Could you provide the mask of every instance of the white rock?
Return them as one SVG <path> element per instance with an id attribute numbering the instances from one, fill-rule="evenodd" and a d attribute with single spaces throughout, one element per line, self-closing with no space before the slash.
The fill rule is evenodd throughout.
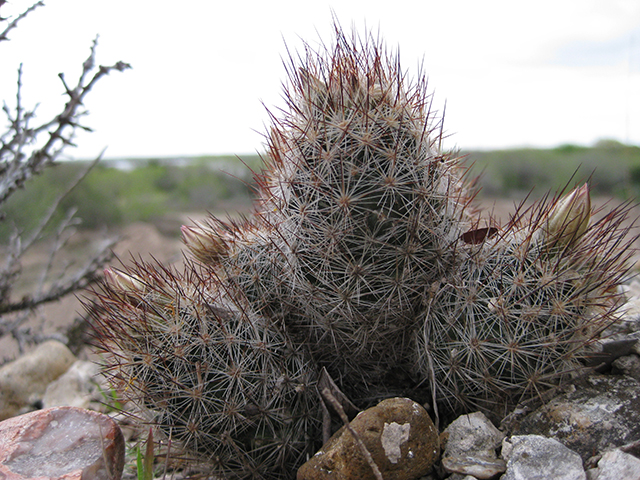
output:
<path id="1" fill-rule="evenodd" d="M 503 441 L 502 454 L 503 459 L 507 461 L 507 470 L 500 480 L 586 480 L 586 474 L 583 468 L 581 457 L 575 452 L 567 448 L 556 440 L 537 435 L 521 435 L 511 437 Z"/>
<path id="2" fill-rule="evenodd" d="M 448 435 L 448 438 L 444 456 L 467 455 L 470 453 L 487 453 L 491 452 L 495 453 L 495 449 L 501 444 L 504 436 L 482 412 L 476 412 L 471 414 L 461 416 L 449 425 L 445 431 Z"/>
<path id="3" fill-rule="evenodd" d="M 589 480 L 640 480 L 640 460 L 634 456 L 617 449 L 606 452 L 598 462 L 598 467 L 587 471 L 587 476 Z"/>
<path id="4" fill-rule="evenodd" d="M 41 399 L 49 383 L 56 379 L 61 375 L 66 372 L 76 359 L 69 349 L 61 342 L 51 340 L 40 344 L 37 348 L 13 361 L 3 365 L 0 369 L 0 421 L 16 415 L 26 407 Z"/>
<path id="5" fill-rule="evenodd" d="M 474 476 L 475 478 L 484 479 L 492 478 L 506 469 L 505 461 L 497 458 L 495 450 L 500 444 L 504 436 L 482 412 L 476 412 L 471 414 L 461 416 L 449 425 L 446 430 L 448 434 L 447 444 L 442 459 L 442 466 L 447 472 Z"/>
<path id="6" fill-rule="evenodd" d="M 100 369 L 98 365 L 92 362 L 78 360 L 61 376 L 48 385 L 42 400 L 43 404 L 43 408 L 47 408 L 57 406 L 72 406 L 82 408 L 87 408 L 93 399 L 98 387 L 97 379 L 99 374 Z"/>

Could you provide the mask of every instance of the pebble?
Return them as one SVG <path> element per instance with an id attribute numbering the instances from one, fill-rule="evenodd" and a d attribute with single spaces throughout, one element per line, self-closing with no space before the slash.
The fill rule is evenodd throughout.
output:
<path id="1" fill-rule="evenodd" d="M 640 479 L 640 459 L 633 456 L 618 449 L 606 452 L 598 462 L 598 468 L 587 470 L 587 480 L 636 480 Z"/>
<path id="2" fill-rule="evenodd" d="M 477 412 L 461 416 L 449 425 L 443 435 L 447 440 L 442 460 L 442 465 L 446 472 L 472 476 L 479 479 L 489 479 L 506 470 L 506 462 L 496 457 L 496 448 L 500 446 L 504 436 L 482 412 Z"/>
<path id="3" fill-rule="evenodd" d="M 582 459 L 577 453 L 566 447 L 556 440 L 537 435 L 516 435 L 504 440 L 502 448 L 502 456 L 507 462 L 507 470 L 500 480 L 586 480 L 586 474 L 582 465 Z"/>
<path id="4" fill-rule="evenodd" d="M 103 378 L 99 376 L 100 368 L 96 363 L 78 360 L 63 374 L 48 385 L 45 392 L 42 400 L 43 408 L 48 408 L 56 406 L 72 406 L 82 408 L 86 408 L 90 406 L 91 402 L 100 399 L 98 379 Z M 103 388 L 108 389 L 105 383 Z"/>
<path id="5" fill-rule="evenodd" d="M 623 356 L 617 359 L 612 363 L 613 367 L 623 373 L 623 374 L 635 379 L 635 380 L 640 381 L 640 358 L 636 353 L 631 355 Z"/>

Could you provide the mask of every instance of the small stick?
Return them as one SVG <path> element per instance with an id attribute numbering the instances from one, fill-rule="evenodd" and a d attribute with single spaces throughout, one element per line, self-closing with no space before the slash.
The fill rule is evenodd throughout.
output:
<path id="1" fill-rule="evenodd" d="M 322 430 L 323 440 L 323 444 L 326 444 L 329 440 L 331 436 L 331 415 L 328 409 L 326 404 L 323 402 L 319 402 L 321 403 L 322 411 L 323 423 Z"/>
<path id="2" fill-rule="evenodd" d="M 351 426 L 348 418 L 344 410 L 341 405 L 331 393 L 328 388 L 323 388 L 322 393 L 323 397 L 329 402 L 338 413 L 346 428 L 354 438 L 366 460 L 373 472 L 377 480 L 385 480 L 367 448 L 360 438 Z"/>

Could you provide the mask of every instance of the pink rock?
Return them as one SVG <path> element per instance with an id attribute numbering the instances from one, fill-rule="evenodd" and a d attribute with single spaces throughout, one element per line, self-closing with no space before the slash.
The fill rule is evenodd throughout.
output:
<path id="1" fill-rule="evenodd" d="M 120 480 L 124 464 L 124 440 L 119 427 L 110 417 L 96 412 L 74 407 L 55 407 L 32 412 L 0 422 L 0 479 L 7 480 L 45 479 L 84 480 Z"/>

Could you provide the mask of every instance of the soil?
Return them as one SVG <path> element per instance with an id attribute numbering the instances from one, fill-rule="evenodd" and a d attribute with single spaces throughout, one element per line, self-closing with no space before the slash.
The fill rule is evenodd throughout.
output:
<path id="1" fill-rule="evenodd" d="M 154 223 L 133 223 L 115 232 L 83 231 L 76 233 L 58 259 L 59 265 L 76 263 L 80 266 L 106 237 L 116 236 L 120 239 L 113 250 L 117 257 L 110 263 L 116 266 L 120 264 L 130 264 L 133 259 L 156 262 L 182 269 L 184 247 L 180 239 L 180 224 L 190 224 L 207 216 L 206 212 L 194 212 L 166 218 Z M 41 329 L 42 334 L 65 333 L 73 323 L 84 317 L 84 309 L 78 297 L 71 295 L 58 301 L 39 308 L 31 319 L 25 324 L 35 330 Z M 34 246 L 23 258 L 23 272 L 15 297 L 19 298 L 20 291 L 28 292 L 36 280 L 38 273 L 47 260 L 49 247 L 44 243 Z M 507 224 L 510 214 L 521 201 L 510 199 L 483 199 L 482 208 L 502 225 Z M 19 353 L 17 343 L 9 336 L 0 337 L 0 365 L 16 357 Z M 618 205 L 620 201 L 612 201 L 608 203 L 603 199 L 594 199 L 593 205 L 605 205 L 604 211 L 600 215 Z M 640 217 L 640 207 L 635 206 L 629 220 Z M 88 358 L 92 355 L 88 348 L 79 352 L 79 358 Z M 640 255 L 635 255 L 636 270 L 640 270 Z M 633 247 L 640 250 L 640 240 L 636 240 Z M 637 235 L 638 231 L 632 230 L 628 235 Z M 79 296 L 85 295 L 80 291 Z"/>
<path id="2" fill-rule="evenodd" d="M 180 239 L 180 226 L 205 217 L 205 213 L 200 212 L 173 218 L 168 218 L 156 223 L 133 223 L 113 232 L 99 231 L 79 231 L 70 240 L 66 248 L 56 256 L 55 266 L 57 271 L 61 271 L 65 266 L 71 271 L 80 266 L 99 250 L 101 242 L 108 238 L 119 239 L 113 250 L 115 257 L 109 264 L 116 266 L 131 264 L 134 259 L 149 262 L 156 262 L 181 268 L 183 258 L 183 245 Z M 79 292 L 75 295 L 69 295 L 58 301 L 47 304 L 38 308 L 24 326 L 43 335 L 65 334 L 71 325 L 85 317 L 84 309 L 81 299 L 87 292 Z M 15 287 L 13 298 L 18 298 L 27 293 L 32 292 L 40 274 L 49 257 L 50 245 L 44 242 L 34 245 L 22 258 L 22 273 Z M 17 342 L 10 336 L 6 335 L 0 338 L 0 365 L 15 358 L 20 353 Z M 91 354 L 86 349 L 78 353 L 80 358 L 85 359 Z"/>

